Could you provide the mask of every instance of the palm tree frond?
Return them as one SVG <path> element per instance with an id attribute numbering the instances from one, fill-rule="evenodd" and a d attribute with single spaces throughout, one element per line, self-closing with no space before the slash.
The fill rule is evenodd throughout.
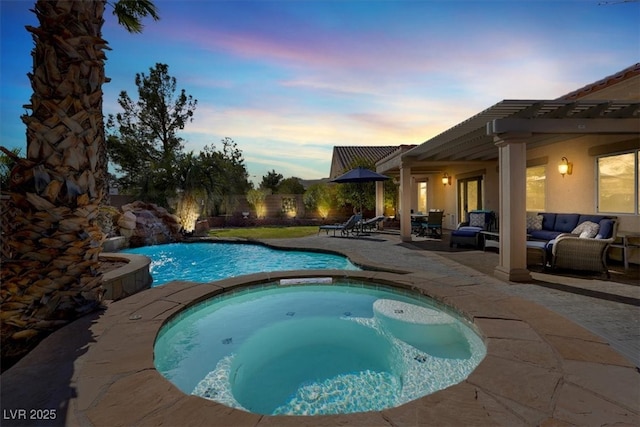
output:
<path id="1" fill-rule="evenodd" d="M 125 27 L 130 33 L 141 33 L 144 27 L 142 23 L 142 18 L 149 16 L 155 21 L 159 20 L 158 10 L 151 0 L 119 0 L 113 4 L 113 13 L 118 19 L 119 24 Z"/>

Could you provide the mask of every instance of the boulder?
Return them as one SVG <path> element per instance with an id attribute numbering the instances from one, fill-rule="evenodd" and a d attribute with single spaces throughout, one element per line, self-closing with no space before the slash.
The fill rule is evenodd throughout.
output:
<path id="1" fill-rule="evenodd" d="M 120 217 L 117 222 L 117 224 L 121 229 L 123 228 L 129 230 L 133 230 L 137 227 L 136 214 L 131 211 L 125 211 Z"/>
<path id="2" fill-rule="evenodd" d="M 146 246 L 181 241 L 183 238 L 178 218 L 170 213 L 165 209 L 154 204 L 137 201 L 132 203 L 122 206 L 123 214 L 118 221 L 120 228 L 120 234 L 128 238 L 130 247 Z"/>

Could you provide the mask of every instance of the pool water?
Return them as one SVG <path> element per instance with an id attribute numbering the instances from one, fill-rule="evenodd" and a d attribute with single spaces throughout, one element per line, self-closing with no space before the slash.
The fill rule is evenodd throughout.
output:
<path id="1" fill-rule="evenodd" d="M 483 359 L 487 351 L 481 339 L 461 318 L 436 306 L 432 300 L 395 291 L 388 287 L 341 281 L 341 283 L 272 284 L 210 299 L 181 313 L 161 329 L 155 345 L 155 364 L 157 369 L 181 390 L 233 407 L 260 414 L 315 415 L 375 411 L 396 406 L 463 381 Z"/>
<path id="2" fill-rule="evenodd" d="M 213 243 L 177 243 L 149 246 L 122 250 L 121 252 L 147 256 L 151 259 L 150 272 L 153 278 L 153 287 L 162 285 L 173 280 L 180 280 L 204 283 L 251 273 L 290 270 L 321 269 L 334 269 L 361 270 L 344 256 L 319 252 L 291 250 L 279 250 L 255 244 Z"/>

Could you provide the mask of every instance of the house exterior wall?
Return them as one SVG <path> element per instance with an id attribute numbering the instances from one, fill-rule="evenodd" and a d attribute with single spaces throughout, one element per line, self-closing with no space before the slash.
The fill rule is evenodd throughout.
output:
<path id="1" fill-rule="evenodd" d="M 459 223 L 466 219 L 458 216 L 458 195 L 457 187 L 459 179 L 479 174 L 483 176 L 482 201 L 483 208 L 495 211 L 497 213 L 499 209 L 499 191 L 497 162 L 472 162 L 463 164 L 455 164 L 451 165 L 446 168 L 446 173 L 452 177 L 451 185 L 442 185 L 442 174 L 437 175 L 435 174 L 429 175 L 430 188 L 432 198 L 429 202 L 430 208 L 443 209 L 445 214 L 443 222 L 443 228 L 448 229 L 455 229 Z"/>
<path id="2" fill-rule="evenodd" d="M 581 213 L 592 214 L 601 213 L 613 215 L 618 217 L 618 233 L 640 232 L 640 215 L 624 214 L 612 212 L 598 212 L 597 175 L 597 156 L 590 154 L 590 150 L 596 147 L 615 150 L 615 143 L 612 143 L 610 137 L 594 135 L 585 137 L 576 138 L 556 144 L 549 145 L 529 150 L 527 154 L 529 159 L 547 156 L 548 160 L 546 174 L 546 206 L 545 211 L 563 213 Z M 573 170 L 571 175 L 562 176 L 558 171 L 557 166 L 563 156 L 573 163 Z M 640 250 L 632 248 L 629 252 L 629 262 L 640 263 Z M 612 256 L 617 257 L 622 255 L 613 251 Z M 636 146 L 640 146 L 639 139 Z"/>
<path id="3" fill-rule="evenodd" d="M 546 176 L 546 211 L 550 212 L 573 213 L 598 213 L 597 200 L 597 177 L 596 164 L 597 156 L 590 155 L 589 150 L 594 147 L 606 147 L 612 144 L 611 139 L 601 136 L 588 136 L 565 141 L 561 143 L 533 149 L 528 151 L 528 159 L 544 156 L 548 157 Z M 637 232 L 640 228 L 640 216 L 629 214 L 610 213 L 619 217 L 619 231 Z M 563 156 L 568 158 L 573 165 L 573 173 L 562 177 L 558 171 L 557 166 Z M 640 146 L 640 139 L 637 144 Z"/>

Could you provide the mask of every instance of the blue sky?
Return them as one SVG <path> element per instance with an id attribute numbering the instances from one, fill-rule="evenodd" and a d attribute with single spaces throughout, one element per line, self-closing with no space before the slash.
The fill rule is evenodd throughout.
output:
<path id="1" fill-rule="evenodd" d="M 181 88 L 199 100 L 194 119 L 181 134 L 187 151 L 200 151 L 204 145 L 219 145 L 224 136 L 236 140 L 255 183 L 272 168 L 283 175 L 310 179 L 328 177 L 333 145 L 392 145 L 421 143 L 503 99 L 553 99 L 640 62 L 640 3 L 590 0 L 472 0 L 345 0 L 341 1 L 155 0 L 161 17 L 159 22 L 147 21 L 143 34 L 133 35 L 119 27 L 107 6 L 103 35 L 112 50 L 107 52 L 106 71 L 112 82 L 104 85 L 104 115 L 121 111 L 116 101 L 121 89 L 137 100 L 134 74 L 147 71 L 157 63 L 166 63 Z M 31 70 L 32 38 L 23 26 L 38 24 L 31 11 L 34 1 L 0 0 L 0 145 L 26 149 L 25 128 L 20 119 L 32 93 L 26 74 Z"/>

